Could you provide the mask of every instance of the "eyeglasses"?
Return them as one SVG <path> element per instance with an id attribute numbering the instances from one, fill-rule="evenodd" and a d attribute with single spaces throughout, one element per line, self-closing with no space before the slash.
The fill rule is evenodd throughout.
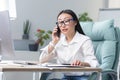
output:
<path id="1" fill-rule="evenodd" d="M 56 25 L 60 27 L 64 24 L 65 25 L 67 25 L 71 23 L 69 22 L 74 20 L 72 19 L 68 19 L 63 21 L 57 22 L 56 21 Z"/>

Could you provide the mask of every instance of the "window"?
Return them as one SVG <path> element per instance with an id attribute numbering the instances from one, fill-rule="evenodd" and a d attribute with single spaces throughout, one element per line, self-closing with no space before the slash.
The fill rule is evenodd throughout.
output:
<path id="1" fill-rule="evenodd" d="M 15 0 L 0 0 L 0 11 L 8 10 L 9 11 L 10 19 L 13 20 L 15 19 L 17 15 L 16 14 L 16 9 Z"/>
<path id="2" fill-rule="evenodd" d="M 108 4 L 108 8 L 120 8 L 120 0 L 109 0 Z"/>

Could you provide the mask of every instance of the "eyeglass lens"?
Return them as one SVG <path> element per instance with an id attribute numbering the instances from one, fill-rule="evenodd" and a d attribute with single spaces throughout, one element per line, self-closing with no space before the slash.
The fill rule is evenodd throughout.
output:
<path id="1" fill-rule="evenodd" d="M 57 26 L 62 26 L 64 23 L 64 25 L 68 25 L 70 22 L 71 21 L 74 19 L 68 19 L 63 21 L 57 22 L 56 23 Z"/>

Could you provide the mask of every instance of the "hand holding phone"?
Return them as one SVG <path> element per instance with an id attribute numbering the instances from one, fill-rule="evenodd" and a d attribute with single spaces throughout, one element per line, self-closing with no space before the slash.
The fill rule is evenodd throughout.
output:
<path id="1" fill-rule="evenodd" d="M 52 42 L 55 44 L 57 44 L 60 39 L 60 36 L 61 32 L 59 28 L 59 27 L 56 26 L 53 30 L 52 35 Z"/>

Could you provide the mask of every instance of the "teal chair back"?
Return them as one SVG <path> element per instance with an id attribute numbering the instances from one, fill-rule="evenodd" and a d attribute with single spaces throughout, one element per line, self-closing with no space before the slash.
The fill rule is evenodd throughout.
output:
<path id="1" fill-rule="evenodd" d="M 82 28 L 85 34 L 90 37 L 93 43 L 95 52 L 95 56 L 96 56 L 100 65 L 99 66 L 103 71 L 108 70 L 113 70 L 117 71 L 118 62 L 119 60 L 118 61 L 119 57 L 119 52 L 118 39 L 119 38 L 118 35 L 119 30 L 118 32 L 117 28 L 114 27 L 114 20 L 105 20 L 107 21 L 97 22 L 80 22 Z M 108 75 L 104 75 L 102 80 L 110 80 Z"/>
<path id="2" fill-rule="evenodd" d="M 119 62 L 120 50 L 120 28 L 119 27 L 115 27 L 115 31 L 117 42 L 116 54 L 115 58 L 117 59 L 115 59 L 113 69 L 117 70 L 117 69 L 119 65 L 118 66 Z"/>

